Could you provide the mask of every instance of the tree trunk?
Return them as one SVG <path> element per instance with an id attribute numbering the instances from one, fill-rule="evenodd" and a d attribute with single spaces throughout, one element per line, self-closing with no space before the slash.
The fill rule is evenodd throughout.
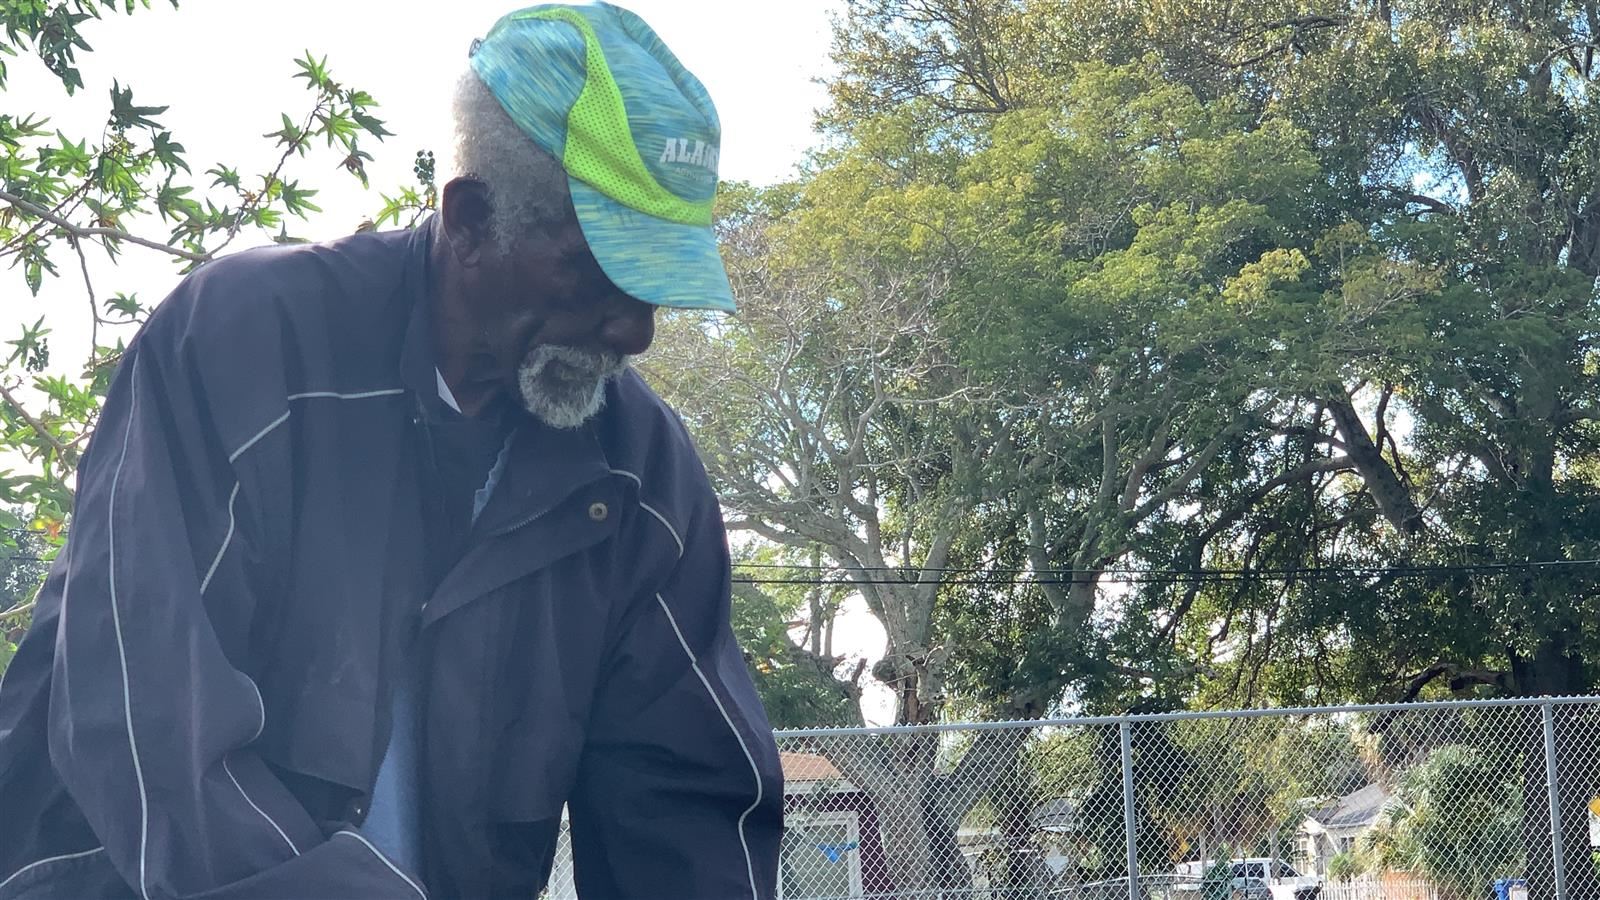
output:
<path id="1" fill-rule="evenodd" d="M 948 847 L 957 845 L 955 832 L 944 820 L 928 792 L 935 790 L 936 735 L 910 734 L 876 738 L 867 736 L 831 738 L 821 750 L 851 783 L 870 797 L 879 821 L 881 840 L 894 890 L 926 896 L 937 895 L 920 893 L 944 887 L 940 882 L 947 877 L 944 859 Z"/>
<path id="2" fill-rule="evenodd" d="M 926 816 L 921 800 L 921 784 L 879 784 L 868 791 L 878 814 L 883 845 L 891 878 L 897 891 L 921 892 L 933 887 L 932 866 L 929 850 Z"/>
<path id="3" fill-rule="evenodd" d="M 925 838 L 928 848 L 932 886 L 937 888 L 953 897 L 965 898 L 970 896 L 973 888 L 972 872 L 965 862 L 959 840 L 959 827 L 970 804 L 950 803 L 947 788 L 942 778 L 935 777 L 925 780 L 921 797 Z"/>
<path id="4" fill-rule="evenodd" d="M 1032 732 L 1025 728 L 979 732 L 953 772 L 942 774 L 938 771 L 939 737 L 932 734 L 901 734 L 878 737 L 852 736 L 830 738 L 819 742 L 815 750 L 828 758 L 853 785 L 867 794 L 875 807 L 894 890 L 933 899 L 946 892 L 952 897 L 968 897 L 973 889 L 971 871 L 964 860 L 958 836 L 961 823 L 980 798 L 998 793 L 1027 795 L 1012 780 L 1022 763 L 1021 752 Z"/>
<path id="5" fill-rule="evenodd" d="M 1037 831 L 1033 818 L 1033 812 L 1040 798 L 1034 786 L 1034 780 L 1019 755 L 1009 783 L 990 793 L 990 799 L 996 810 L 1003 862 L 1000 868 L 1004 881 L 1001 889 L 989 892 L 997 900 L 1032 900 L 1043 897 L 1050 883 L 1051 876 L 1035 839 Z"/>

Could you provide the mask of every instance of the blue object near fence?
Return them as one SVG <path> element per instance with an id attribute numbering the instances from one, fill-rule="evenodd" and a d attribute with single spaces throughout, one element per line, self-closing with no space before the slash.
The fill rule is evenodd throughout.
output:
<path id="1" fill-rule="evenodd" d="M 1495 900 L 1528 900 L 1529 896 L 1527 880 L 1520 878 L 1502 878 L 1496 880 L 1493 885 Z"/>
<path id="2" fill-rule="evenodd" d="M 817 848 L 823 853 L 830 863 L 836 864 L 842 860 L 849 851 L 854 850 L 859 846 L 859 842 L 852 842 L 842 844 L 818 844 Z"/>

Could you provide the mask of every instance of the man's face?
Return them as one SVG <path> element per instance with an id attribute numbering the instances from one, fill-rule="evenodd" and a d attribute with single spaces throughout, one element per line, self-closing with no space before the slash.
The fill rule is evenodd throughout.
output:
<path id="1" fill-rule="evenodd" d="M 625 294 L 609 281 L 589 251 L 575 217 L 548 232 L 512 240 L 503 252 L 491 251 L 479 275 L 475 300 L 493 310 L 487 320 L 505 323 L 503 329 L 479 335 L 483 353 L 474 353 L 471 373 L 513 389 L 528 412 L 555 428 L 574 428 L 596 415 L 604 402 L 605 383 L 625 370 L 631 358 L 647 349 L 654 338 L 654 307 Z"/>

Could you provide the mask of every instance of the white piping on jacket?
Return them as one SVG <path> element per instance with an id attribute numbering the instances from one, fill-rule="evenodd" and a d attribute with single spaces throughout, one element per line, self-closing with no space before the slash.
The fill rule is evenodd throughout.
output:
<path id="1" fill-rule="evenodd" d="M 230 544 L 235 531 L 236 524 L 235 515 L 235 503 L 242 484 L 237 479 L 229 496 L 228 507 L 228 527 L 224 538 L 200 585 L 200 595 L 204 595 L 223 558 Z"/>
<path id="2" fill-rule="evenodd" d="M 361 392 L 345 393 L 330 391 L 316 391 L 304 392 L 288 395 L 286 399 L 292 401 L 321 398 L 345 400 L 367 399 L 377 397 L 398 395 L 406 393 L 406 388 L 393 388 Z"/>
<path id="3" fill-rule="evenodd" d="M 686 551 L 684 542 L 676 529 L 662 513 L 652 506 L 644 502 L 642 498 L 643 485 L 638 476 L 631 472 L 625 470 L 611 469 L 612 474 L 621 475 L 632 479 L 639 488 L 641 496 L 639 503 L 641 507 L 656 518 L 667 530 L 677 546 L 680 560 Z"/>
<path id="4" fill-rule="evenodd" d="M 136 363 L 130 377 L 130 402 L 122 452 L 110 486 L 107 521 L 108 537 L 108 591 L 119 658 L 128 739 L 139 795 L 141 811 L 139 888 L 144 900 L 150 900 L 147 882 L 148 816 L 148 797 L 134 732 L 131 708 L 131 697 L 124 637 L 121 627 L 115 587 L 115 510 L 117 486 L 125 463 L 137 406 L 137 384 L 139 369 Z"/>
<path id="5" fill-rule="evenodd" d="M 90 850 L 50 857 L 27 864 L 0 882 L 0 890 L 26 872 L 39 866 L 54 862 L 64 861 L 88 856 L 104 851 L 105 847 L 101 846 Z"/>
<path id="6" fill-rule="evenodd" d="M 223 761 L 224 770 L 232 782 L 253 809 L 272 826 L 274 830 L 287 845 L 295 856 L 299 856 L 300 852 L 294 843 L 274 819 L 253 801 L 232 772 L 225 755 Z"/>
<path id="7" fill-rule="evenodd" d="M 329 391 L 313 391 L 288 395 L 286 401 L 323 398 L 345 400 L 365 399 L 403 394 L 405 388 L 395 388 L 362 392 L 344 393 Z M 230 544 L 235 528 L 235 512 L 234 505 L 241 486 L 237 479 L 229 499 L 229 526 L 225 537 L 201 585 L 201 594 L 204 594 Z M 289 419 L 291 411 L 287 410 L 228 455 L 229 464 L 237 461 L 243 454 Z"/>
<path id="8" fill-rule="evenodd" d="M 745 831 L 746 820 L 760 805 L 764 798 L 764 787 L 758 766 L 750 749 L 701 667 L 696 656 L 686 640 L 669 606 L 659 592 L 655 596 L 692 668 L 735 738 L 750 765 L 756 786 L 756 798 L 737 820 L 737 831 L 745 858 L 750 883 L 752 900 L 760 900 L 751 853 Z M 631 478 L 639 488 L 640 506 L 656 518 L 666 529 L 676 543 L 680 561 L 685 551 L 685 545 L 676 528 L 656 509 L 643 501 L 642 494 L 643 490 L 642 481 L 637 474 L 625 470 L 611 469 L 611 473 Z"/>
<path id="9" fill-rule="evenodd" d="M 235 504 L 243 482 L 236 480 L 229 497 L 228 506 L 229 522 L 226 534 L 200 586 L 200 594 L 204 595 L 229 547 L 236 530 Z M 273 829 L 297 857 L 301 854 L 298 848 L 282 827 L 259 805 L 248 794 L 231 770 L 226 756 L 223 756 L 223 769 L 245 800 Z M 403 388 L 344 394 L 330 391 L 316 391 L 289 395 L 286 399 L 290 401 L 319 398 L 350 400 L 397 395 L 405 392 Z M 287 410 L 230 454 L 228 458 L 230 464 L 237 461 L 244 453 L 289 419 L 291 411 Z M 266 719 L 264 701 L 254 680 L 246 677 L 255 694 L 260 712 L 258 728 L 246 745 L 254 742 L 264 730 Z"/>
<path id="10" fill-rule="evenodd" d="M 416 883 L 376 848 L 368 839 L 357 832 L 344 829 L 335 832 L 335 836 L 344 835 L 354 838 L 364 845 L 385 865 L 408 884 L 423 900 L 427 900 L 427 895 Z"/>

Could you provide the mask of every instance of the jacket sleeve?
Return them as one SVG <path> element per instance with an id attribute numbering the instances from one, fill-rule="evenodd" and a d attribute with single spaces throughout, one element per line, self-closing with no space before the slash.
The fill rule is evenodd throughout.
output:
<path id="1" fill-rule="evenodd" d="M 71 538 L 63 551 L 60 608 L 49 715 L 50 758 L 119 874 L 139 898 L 403 898 L 423 895 L 418 886 L 351 829 L 325 834 L 251 747 L 265 725 L 265 708 L 255 682 L 232 661 L 244 659 L 262 571 L 271 569 L 262 510 L 278 502 L 256 454 L 287 438 L 288 403 L 271 372 L 235 372 L 235 382 L 264 389 L 232 387 L 224 375 L 201 371 L 164 333 L 182 329 L 181 311 L 174 311 L 135 341 L 111 387 L 92 445 L 82 461 Z M 231 415 L 257 422 L 247 435 L 220 437 L 218 403 Z M 249 347 L 240 347 L 239 351 L 241 368 L 249 369 Z M 240 409 L 235 402 L 253 392 L 262 394 Z M 276 444 L 276 457 L 287 460 L 286 443 Z"/>
<path id="2" fill-rule="evenodd" d="M 577 888 L 585 899 L 630 897 L 767 899 L 774 896 L 783 805 L 782 778 L 773 736 L 730 626 L 730 574 L 725 532 L 708 484 L 695 523 L 671 524 L 657 514 L 664 539 L 681 549 L 681 557 L 666 583 L 639 597 L 607 664 L 607 677 L 591 715 L 589 734 L 570 806 Z"/>

